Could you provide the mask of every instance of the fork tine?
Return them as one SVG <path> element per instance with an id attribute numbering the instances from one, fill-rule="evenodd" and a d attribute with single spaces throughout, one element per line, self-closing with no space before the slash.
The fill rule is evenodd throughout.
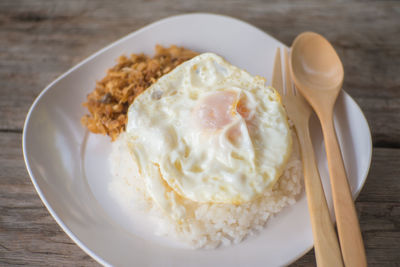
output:
<path id="1" fill-rule="evenodd" d="M 277 48 L 274 63 L 273 72 L 272 83 L 271 83 L 275 90 L 278 91 L 279 94 L 283 96 L 284 94 L 283 80 L 282 73 L 282 68 L 280 48 Z"/>
<path id="2" fill-rule="evenodd" d="M 291 77 L 290 73 L 289 64 L 289 56 L 288 49 L 286 48 L 284 48 L 284 55 L 285 73 L 285 81 L 286 95 L 294 95 L 294 91 Z"/>

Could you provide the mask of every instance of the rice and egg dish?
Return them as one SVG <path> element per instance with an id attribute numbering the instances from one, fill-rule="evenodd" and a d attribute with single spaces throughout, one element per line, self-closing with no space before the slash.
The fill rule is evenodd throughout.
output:
<path id="1" fill-rule="evenodd" d="M 271 215 L 278 212 L 284 207 L 295 202 L 295 198 L 301 192 L 301 163 L 296 139 L 288 123 L 285 111 L 275 90 L 265 86 L 265 80 L 259 77 L 254 77 L 212 53 L 205 53 L 183 63 L 161 78 L 137 97 L 129 108 L 126 132 L 121 134 L 113 144 L 113 150 L 110 160 L 114 179 L 109 189 L 117 198 L 122 196 L 121 189 L 131 194 L 153 214 L 157 214 L 159 226 L 164 232 L 196 247 L 215 247 L 221 244 L 238 243 L 248 234 L 261 229 Z"/>

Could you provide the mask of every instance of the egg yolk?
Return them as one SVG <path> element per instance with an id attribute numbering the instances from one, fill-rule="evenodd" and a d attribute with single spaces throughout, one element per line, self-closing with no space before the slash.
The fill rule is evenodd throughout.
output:
<path id="1" fill-rule="evenodd" d="M 199 121 L 197 122 L 203 129 L 216 130 L 221 129 L 225 126 L 232 122 L 236 114 L 240 114 L 243 118 L 248 119 L 250 111 L 246 107 L 245 103 L 241 98 L 238 102 L 237 97 L 238 99 L 237 93 L 230 91 L 220 91 L 213 94 L 209 95 L 202 99 L 200 103 L 195 110 L 195 118 Z"/>

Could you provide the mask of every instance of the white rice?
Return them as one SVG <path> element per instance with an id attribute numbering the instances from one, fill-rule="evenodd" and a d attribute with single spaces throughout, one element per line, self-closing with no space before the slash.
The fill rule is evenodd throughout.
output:
<path id="1" fill-rule="evenodd" d="M 250 202 L 239 205 L 227 204 L 200 204 L 186 199 L 183 204 L 188 211 L 186 220 L 179 224 L 169 216 L 155 203 L 147 192 L 142 178 L 133 176 L 135 165 L 131 157 L 125 134 L 121 134 L 118 139 L 114 142 L 110 160 L 113 178 L 110 188 L 111 193 L 121 203 L 130 203 L 141 210 L 145 210 L 147 215 L 157 218 L 156 235 L 168 235 L 195 248 L 213 248 L 223 245 L 237 244 L 247 236 L 263 229 L 267 221 L 272 215 L 277 213 L 287 206 L 295 203 L 298 196 L 302 190 L 302 166 L 299 154 L 297 138 L 293 135 L 293 152 L 284 172 L 273 188 L 268 190 L 260 197 Z"/>

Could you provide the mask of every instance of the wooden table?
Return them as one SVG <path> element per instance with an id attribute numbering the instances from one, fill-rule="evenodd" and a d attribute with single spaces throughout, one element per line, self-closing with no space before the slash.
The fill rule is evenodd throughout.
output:
<path id="1" fill-rule="evenodd" d="M 43 205 L 31 183 L 22 158 L 21 141 L 23 123 L 27 112 L 34 99 L 47 84 L 80 61 L 111 42 L 156 20 L 179 13 L 211 11 L 236 17 L 249 22 L 269 33 L 289 46 L 298 33 L 309 30 L 321 33 L 333 43 L 344 63 L 345 75 L 344 88 L 358 103 L 366 115 L 371 128 L 374 146 L 372 164 L 366 184 L 357 200 L 356 204 L 370 266 L 400 266 L 400 260 L 400 1 L 329 1 L 326 5 L 317 0 L 305 1 L 247 1 L 243 0 L 201 1 L 190 0 L 186 1 L 136 1 L 122 0 L 114 2 L 103 0 L 38 1 L 2 0 L 0 4 L 0 265 L 68 265 L 93 266 L 98 264 L 73 243 L 55 222 Z M 312 250 L 292 266 L 315 266 L 315 261 Z"/>

